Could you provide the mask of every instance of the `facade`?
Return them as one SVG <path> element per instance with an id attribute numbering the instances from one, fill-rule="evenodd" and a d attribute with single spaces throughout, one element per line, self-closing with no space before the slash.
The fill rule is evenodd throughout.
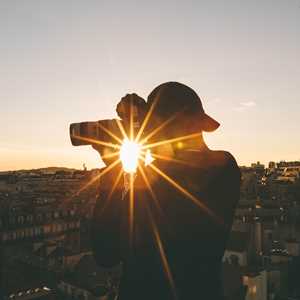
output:
<path id="1" fill-rule="evenodd" d="M 35 171 L 24 171 L 4 174 L 0 174 L 0 221 L 1 267 L 0 298 L 11 296 L 17 298 L 23 296 L 39 299 L 34 292 L 44 286 L 55 286 L 62 273 L 71 271 L 83 255 L 89 253 L 88 245 L 85 236 L 82 244 L 81 239 L 82 235 L 88 236 L 88 218 L 91 214 L 97 187 L 93 186 L 79 194 L 77 192 L 79 188 L 91 179 L 92 173 L 87 171 L 67 172 L 44 172 L 37 170 Z"/>
<path id="2" fill-rule="evenodd" d="M 7 215 L 0 218 L 0 226 L 1 230 L 0 235 L 0 239 L 3 245 L 25 241 L 35 241 L 42 240 L 46 238 L 64 234 L 65 233 L 70 233 L 73 231 L 78 231 L 80 227 L 80 218 L 76 216 L 74 211 L 61 211 L 55 210 L 53 211 L 47 211 L 46 213 L 38 212 L 34 213 L 14 214 Z"/>
<path id="3" fill-rule="evenodd" d="M 247 286 L 247 291 L 246 295 L 245 300 L 267 300 L 267 272 L 264 270 L 260 271 L 258 271 L 250 272 L 246 271 L 243 277 L 243 282 L 245 283 L 243 284 Z"/>
<path id="4" fill-rule="evenodd" d="M 223 261 L 231 264 L 236 265 L 243 267 L 247 267 L 248 263 L 249 247 L 250 237 L 248 233 L 246 232 L 236 231 L 232 231 L 228 242 L 226 248 L 226 250 L 223 257 Z"/>

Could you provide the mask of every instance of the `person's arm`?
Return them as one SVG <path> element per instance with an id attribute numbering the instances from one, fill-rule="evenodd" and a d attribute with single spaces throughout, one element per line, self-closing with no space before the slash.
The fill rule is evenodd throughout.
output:
<path id="1" fill-rule="evenodd" d="M 222 217 L 224 222 L 224 226 L 230 231 L 232 224 L 235 211 L 237 205 L 240 197 L 240 191 L 241 175 L 240 170 L 233 156 L 229 152 L 225 152 L 225 164 L 223 170 L 220 175 L 218 179 L 219 183 L 218 189 L 216 191 L 220 200 L 216 208 L 217 213 Z"/>

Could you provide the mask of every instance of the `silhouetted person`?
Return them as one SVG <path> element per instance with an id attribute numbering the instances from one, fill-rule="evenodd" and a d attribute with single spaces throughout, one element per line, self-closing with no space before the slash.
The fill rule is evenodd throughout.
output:
<path id="1" fill-rule="evenodd" d="M 202 131 L 214 131 L 220 124 L 204 113 L 200 98 L 192 89 L 180 83 L 170 82 L 159 86 L 150 93 L 147 102 L 149 107 L 154 106 L 153 112 L 143 138 L 158 126 L 164 124 L 160 130 L 148 140 L 148 145 L 163 140 L 172 140 L 168 143 L 158 145 L 151 149 L 156 160 L 152 163 L 153 167 L 144 167 L 144 172 L 152 189 L 150 193 L 143 175 L 138 171 L 134 184 L 135 188 L 133 210 L 128 195 L 122 201 L 123 179 L 117 186 L 112 196 L 108 195 L 121 167 L 116 167 L 101 180 L 101 195 L 95 209 L 92 231 L 92 236 L 95 258 L 100 265 L 109 267 L 123 261 L 124 271 L 120 286 L 120 300 L 149 299 L 223 299 L 222 292 L 221 266 L 226 242 L 230 232 L 235 208 L 239 198 L 240 178 L 240 171 L 232 155 L 227 152 L 210 150 L 203 140 Z M 129 215 L 134 214 L 132 223 Z M 185 135 L 187 139 L 177 139 Z"/>

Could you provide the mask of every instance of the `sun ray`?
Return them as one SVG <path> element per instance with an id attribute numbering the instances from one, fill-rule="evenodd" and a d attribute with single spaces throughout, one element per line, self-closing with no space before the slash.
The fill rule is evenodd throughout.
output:
<path id="1" fill-rule="evenodd" d="M 146 127 L 147 126 L 154 109 L 156 105 L 159 98 L 159 97 L 160 92 L 155 98 L 143 121 L 143 122 L 136 136 L 135 141 L 138 142 Z"/>
<path id="2" fill-rule="evenodd" d="M 122 140 L 111 131 L 104 126 L 99 122 L 98 121 L 98 126 L 109 135 L 113 138 L 120 144 L 122 144 Z"/>
<path id="3" fill-rule="evenodd" d="M 102 161 L 103 159 L 107 159 L 112 158 L 116 156 L 120 155 L 120 151 L 117 151 L 115 152 L 102 155 L 101 156 Z"/>
<path id="4" fill-rule="evenodd" d="M 101 172 L 93 178 L 86 184 L 81 188 L 80 187 L 79 191 L 75 194 L 78 195 L 87 188 L 104 175 L 110 171 L 117 165 L 120 163 L 120 159 L 117 159 L 111 164 L 107 167 Z"/>
<path id="5" fill-rule="evenodd" d="M 123 174 L 123 170 L 121 168 L 114 183 L 110 192 L 108 196 L 108 198 L 109 200 L 112 196 L 121 178 Z"/>
<path id="6" fill-rule="evenodd" d="M 95 144 L 109 147 L 115 149 L 120 149 L 121 147 L 121 146 L 116 144 L 105 142 L 100 140 L 96 140 L 89 138 L 76 135 L 73 136 L 73 137 L 80 140 L 85 141 L 91 144 Z"/>
<path id="7" fill-rule="evenodd" d="M 124 127 L 121 122 L 121 120 L 117 119 L 116 118 L 116 122 L 119 129 L 120 130 L 124 140 L 125 139 L 127 138 L 128 140 L 128 137 L 125 131 Z"/>
<path id="8" fill-rule="evenodd" d="M 171 271 L 164 249 L 162 241 L 157 227 L 154 221 L 150 210 L 147 204 L 146 205 L 147 210 L 149 217 L 150 223 L 153 231 L 156 244 L 159 253 L 161 258 L 164 271 L 167 278 L 169 282 L 173 296 L 174 300 L 175 299 L 179 298 L 177 296 L 175 284 Z"/>
<path id="9" fill-rule="evenodd" d="M 174 138 L 170 139 L 168 139 L 156 142 L 151 144 L 144 145 L 143 144 L 142 149 L 148 149 L 159 146 L 170 143 L 172 143 L 194 138 L 202 136 L 200 132 L 196 132 L 198 133 L 195 133 L 187 135 Z"/>
<path id="10" fill-rule="evenodd" d="M 140 151 L 138 159 L 139 159 L 139 160 L 144 162 L 145 166 L 146 166 L 145 162 L 146 164 L 146 159 L 147 151 L 141 150 Z M 150 153 L 152 157 L 152 153 L 150 151 Z"/>
<path id="11" fill-rule="evenodd" d="M 134 112 L 133 99 L 131 95 L 130 102 L 130 124 L 129 122 L 130 130 L 130 140 L 133 141 L 134 133 Z"/>
<path id="12" fill-rule="evenodd" d="M 64 206 L 66 205 L 73 199 L 86 189 L 92 185 L 104 175 L 112 169 L 119 163 L 120 163 L 120 160 L 118 159 L 106 168 L 99 174 L 94 177 L 77 191 L 74 193 L 68 198 L 63 200 L 62 206 Z"/>
<path id="13" fill-rule="evenodd" d="M 190 166 L 192 166 L 195 164 L 191 163 L 187 162 L 187 161 L 176 159 L 172 157 L 164 155 L 157 154 L 155 153 L 151 153 L 152 157 L 156 159 L 163 160 L 176 163 L 179 164 Z"/>
<path id="14" fill-rule="evenodd" d="M 159 202 L 155 194 L 147 177 L 144 170 L 143 171 L 143 167 L 139 165 L 138 167 L 140 172 L 147 187 L 156 206 L 160 214 L 163 215 L 163 212 L 160 205 L 159 206 Z"/>
<path id="15" fill-rule="evenodd" d="M 174 187 L 183 194 L 191 200 L 196 205 L 202 210 L 204 211 L 218 223 L 223 224 L 224 222 L 211 210 L 205 205 L 196 197 L 193 195 L 183 187 L 161 170 L 159 168 L 152 164 L 149 164 L 149 165 L 154 171 L 160 175 Z"/>
<path id="16" fill-rule="evenodd" d="M 105 200 L 105 204 L 103 206 L 101 210 L 101 213 L 99 214 L 102 214 L 109 202 L 113 194 L 117 187 L 118 183 L 119 183 L 121 178 L 123 174 L 123 170 L 121 168 L 114 183 L 111 189 L 109 194 L 108 195 Z"/>
<path id="17" fill-rule="evenodd" d="M 144 145 L 149 139 L 155 135 L 165 127 L 177 117 L 180 113 L 177 113 L 173 115 L 162 123 L 161 125 L 156 128 L 151 132 L 144 138 L 140 142 L 140 144 Z"/>
<path id="18" fill-rule="evenodd" d="M 134 174 L 132 173 L 129 174 L 130 178 L 130 182 L 129 195 L 129 244 L 132 249 L 133 240 L 133 236 L 134 216 Z"/>

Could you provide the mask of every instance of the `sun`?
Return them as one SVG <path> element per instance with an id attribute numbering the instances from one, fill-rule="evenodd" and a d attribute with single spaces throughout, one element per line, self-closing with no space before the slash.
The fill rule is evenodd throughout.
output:
<path id="1" fill-rule="evenodd" d="M 129 173 L 135 173 L 137 169 L 138 166 L 141 153 L 141 145 L 138 143 L 127 138 L 125 138 L 121 146 L 120 151 L 120 158 L 123 168 L 124 172 Z"/>

